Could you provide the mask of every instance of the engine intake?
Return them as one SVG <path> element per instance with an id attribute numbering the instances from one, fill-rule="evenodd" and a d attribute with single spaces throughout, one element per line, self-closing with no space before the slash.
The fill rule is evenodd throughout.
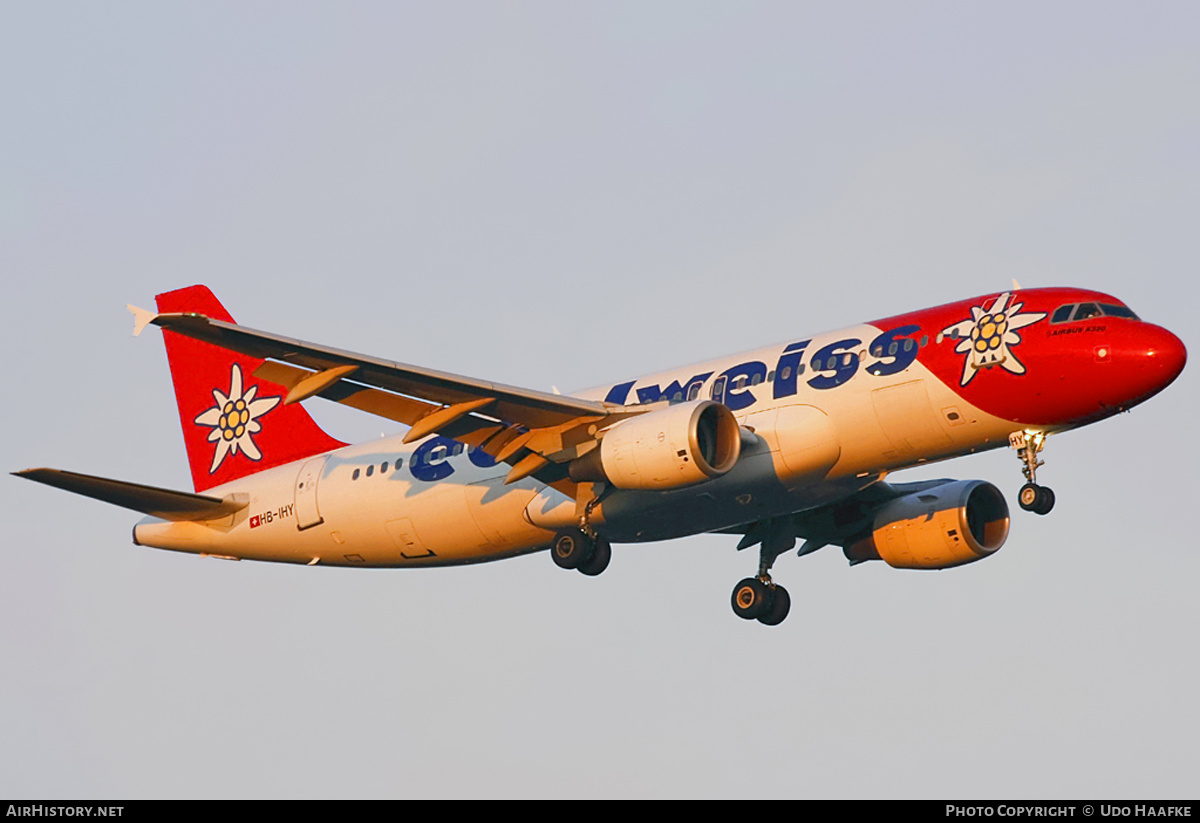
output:
<path id="1" fill-rule="evenodd" d="M 606 431 L 598 447 L 569 465 L 570 478 L 578 482 L 604 480 L 621 489 L 658 490 L 686 487 L 725 474 L 735 465 L 740 455 L 741 442 L 739 426 L 731 411 L 724 406 L 709 399 L 682 403 L 621 421 Z"/>
<path id="2" fill-rule="evenodd" d="M 875 515 L 871 531 L 845 547 L 845 554 L 852 564 L 880 558 L 894 568 L 921 569 L 943 569 L 970 563 L 994 553 L 1005 543 L 1009 528 L 1009 512 L 1004 496 L 993 484 L 977 480 L 951 482 L 893 500 L 881 507 Z"/>

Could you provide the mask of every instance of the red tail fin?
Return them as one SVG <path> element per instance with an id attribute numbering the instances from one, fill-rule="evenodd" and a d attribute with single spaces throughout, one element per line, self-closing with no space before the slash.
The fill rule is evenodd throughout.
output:
<path id="1" fill-rule="evenodd" d="M 323 432 L 299 404 L 283 406 L 283 388 L 254 378 L 253 373 L 264 361 L 165 331 L 164 338 L 194 485 L 196 492 L 257 472 L 346 445 Z M 207 287 L 197 285 L 157 295 L 158 312 L 194 312 L 231 323 L 233 319 Z"/>

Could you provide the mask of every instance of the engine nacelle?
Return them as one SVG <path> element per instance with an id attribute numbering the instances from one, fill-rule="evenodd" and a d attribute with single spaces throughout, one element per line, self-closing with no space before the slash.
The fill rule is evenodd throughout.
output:
<path id="1" fill-rule="evenodd" d="M 879 509 L 875 516 L 871 532 L 845 547 L 845 555 L 853 563 L 880 558 L 894 568 L 921 569 L 943 569 L 966 564 L 990 555 L 999 549 L 1007 538 L 1009 527 L 1009 511 L 1004 496 L 994 485 L 983 481 L 970 480 L 951 482 L 893 500 Z"/>
<path id="2" fill-rule="evenodd" d="M 619 489 L 660 490 L 689 486 L 727 473 L 736 463 L 740 455 L 741 441 L 739 426 L 731 411 L 723 405 L 710 400 L 681 403 L 621 421 L 606 431 L 598 447 L 570 464 L 570 477 L 577 481 L 607 481 Z"/>

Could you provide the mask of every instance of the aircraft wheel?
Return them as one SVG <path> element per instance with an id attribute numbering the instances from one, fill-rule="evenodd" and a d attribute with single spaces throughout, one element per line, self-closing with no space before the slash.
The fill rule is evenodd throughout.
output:
<path id="1" fill-rule="evenodd" d="M 579 565 L 578 569 L 583 575 L 594 576 L 601 574 L 608 566 L 612 555 L 611 545 L 609 541 L 602 537 L 597 537 L 591 557 Z"/>
<path id="2" fill-rule="evenodd" d="M 1021 508 L 1041 515 L 1049 514 L 1055 503 L 1055 495 L 1051 489 L 1031 483 L 1027 483 L 1021 487 L 1018 496 L 1018 501 Z"/>
<path id="3" fill-rule="evenodd" d="M 1033 509 L 1034 512 L 1040 515 L 1048 514 L 1052 509 L 1055 503 L 1055 496 L 1053 491 L 1047 487 L 1038 487 L 1039 495 L 1039 499 Z"/>
<path id="4" fill-rule="evenodd" d="M 785 588 L 777 585 L 774 588 L 768 609 L 758 617 L 759 622 L 771 626 L 778 625 L 786 618 L 790 610 L 790 596 Z"/>
<path id="5" fill-rule="evenodd" d="M 749 620 L 756 619 L 767 612 L 770 606 L 771 590 L 767 585 L 757 578 L 747 578 L 738 583 L 732 592 L 731 603 L 734 613 L 740 617 Z"/>
<path id="6" fill-rule="evenodd" d="M 555 563 L 561 568 L 568 569 L 577 569 L 591 558 L 593 551 L 592 541 L 583 532 L 564 532 L 557 537 L 551 549 L 551 553 Z"/>

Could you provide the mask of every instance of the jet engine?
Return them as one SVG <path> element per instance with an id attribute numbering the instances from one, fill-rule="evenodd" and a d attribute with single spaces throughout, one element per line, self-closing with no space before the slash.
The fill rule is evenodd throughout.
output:
<path id="1" fill-rule="evenodd" d="M 735 465 L 740 455 L 741 441 L 739 426 L 731 411 L 725 406 L 709 399 L 675 404 L 663 409 L 620 421 L 605 432 L 598 447 L 572 462 L 569 467 L 571 479 L 578 481 L 607 481 L 619 489 L 662 490 L 685 487 L 725 474 Z"/>
<path id="2" fill-rule="evenodd" d="M 881 507 L 875 514 L 871 531 L 845 546 L 844 552 L 852 564 L 880 558 L 894 568 L 921 569 L 945 569 L 975 561 L 996 552 L 1006 540 L 1009 528 L 1009 511 L 1003 495 L 994 485 L 983 481 L 968 480 L 950 482 L 892 500 Z"/>

